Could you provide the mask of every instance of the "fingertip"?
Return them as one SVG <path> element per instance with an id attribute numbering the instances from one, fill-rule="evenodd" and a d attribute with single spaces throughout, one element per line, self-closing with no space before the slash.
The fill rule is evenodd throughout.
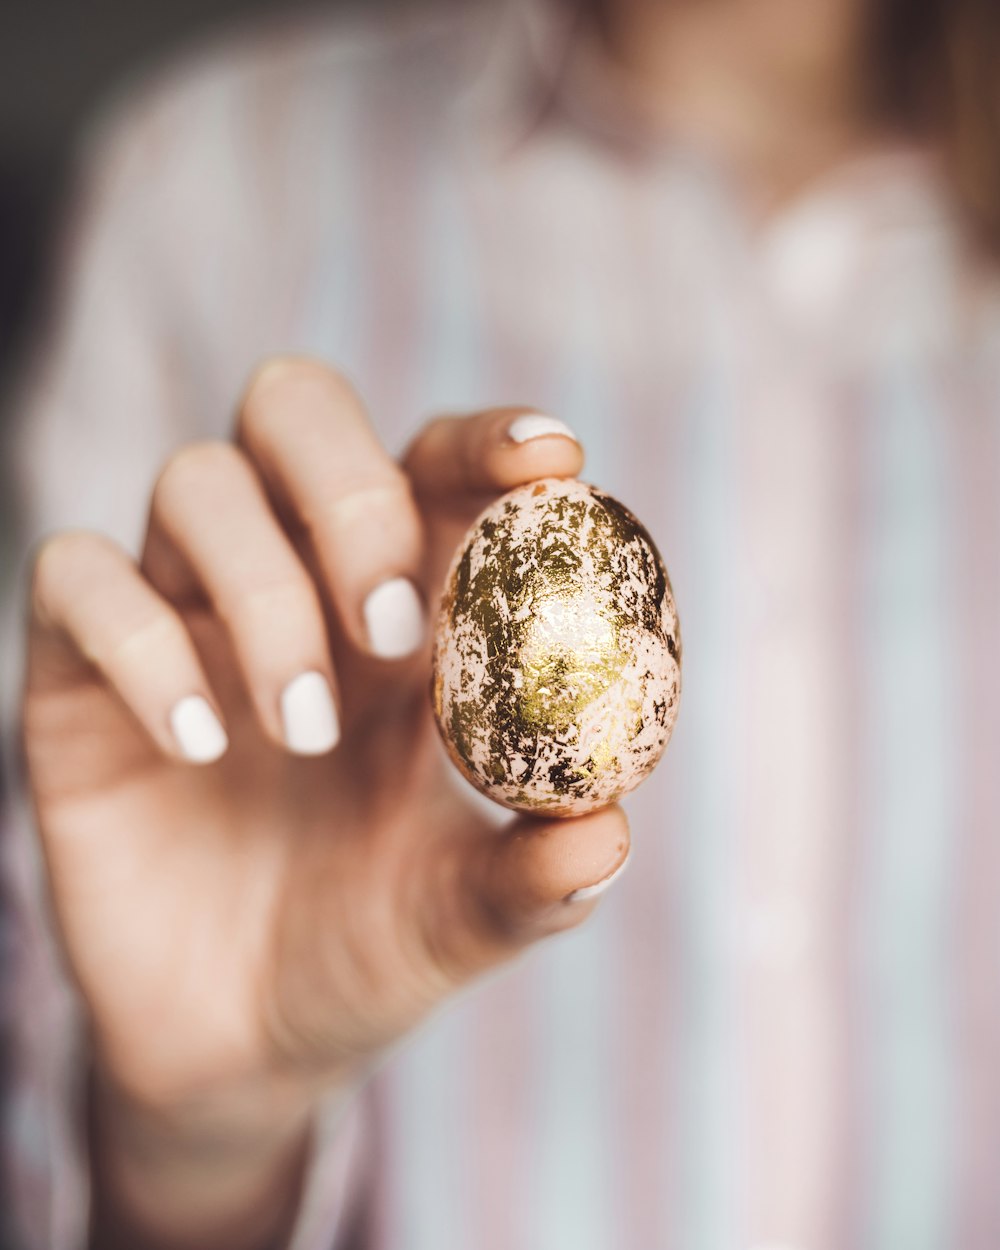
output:
<path id="1" fill-rule="evenodd" d="M 267 357 L 261 360 L 251 372 L 245 383 L 240 408 L 262 399 L 271 389 L 311 383 L 333 388 L 339 394 L 349 394 L 353 400 L 357 398 L 353 387 L 345 376 L 318 358 L 305 354 L 288 353 Z"/>
<path id="2" fill-rule="evenodd" d="M 313 670 L 300 673 L 285 685 L 280 697 L 280 709 L 283 741 L 287 750 L 297 755 L 315 756 L 327 754 L 338 745 L 340 738 L 339 718 L 330 683 L 322 672 Z"/>
<path id="3" fill-rule="evenodd" d="M 543 477 L 575 477 L 582 471 L 585 457 L 583 446 L 570 426 L 559 418 L 535 410 L 511 409 L 498 412 L 492 422 L 486 452 L 486 469 L 492 480 L 501 488 L 509 488 Z"/>
<path id="4" fill-rule="evenodd" d="M 384 660 L 396 660 L 410 657 L 425 645 L 428 629 L 428 619 L 426 606 L 413 580 L 402 575 L 379 582 L 366 596 L 362 608 L 368 647 L 373 655 Z"/>
<path id="5" fill-rule="evenodd" d="M 627 819 L 620 806 L 614 805 L 583 816 L 543 821 L 530 817 L 516 822 L 509 834 L 515 841 L 512 851 L 511 873 L 527 904 L 540 909 L 551 906 L 559 906 L 568 901 L 584 901 L 587 896 L 579 893 L 610 882 L 624 867 L 630 853 L 630 837 Z"/>
<path id="6" fill-rule="evenodd" d="M 444 951 L 448 966 L 459 970 L 462 978 L 502 962 L 534 943 L 582 924 L 596 905 L 596 900 L 621 872 L 629 854 L 629 832 L 624 813 L 616 806 L 580 817 L 548 820 L 525 815 L 486 837 L 463 838 L 453 842 L 454 857 L 436 855 L 435 864 L 445 866 L 439 877 L 448 900 L 441 913 L 449 918 L 434 946 L 440 958 Z"/>
<path id="7" fill-rule="evenodd" d="M 523 405 L 493 408 L 463 416 L 440 417 L 428 423 L 415 437 L 404 454 L 403 465 L 419 496 L 468 503 L 541 477 L 577 477 L 584 463 L 583 448 L 571 427 L 563 420 Z"/>
<path id="8" fill-rule="evenodd" d="M 563 901 L 567 904 L 576 904 L 589 901 L 597 898 L 604 894 L 623 873 L 629 864 L 631 857 L 631 848 L 629 848 L 618 866 L 611 871 L 611 873 L 590 885 L 580 887 L 570 893 Z"/>
<path id="9" fill-rule="evenodd" d="M 219 716 L 205 697 L 197 694 L 181 698 L 171 709 L 169 720 L 173 741 L 182 758 L 187 762 L 202 765 L 215 762 L 225 754 L 229 745 L 228 737 Z"/>
<path id="10" fill-rule="evenodd" d="M 554 417 L 534 411 L 518 414 L 508 423 L 504 432 L 508 441 L 520 445 L 546 437 L 559 437 L 571 440 L 579 445 L 579 441 L 571 428 L 564 422 Z"/>

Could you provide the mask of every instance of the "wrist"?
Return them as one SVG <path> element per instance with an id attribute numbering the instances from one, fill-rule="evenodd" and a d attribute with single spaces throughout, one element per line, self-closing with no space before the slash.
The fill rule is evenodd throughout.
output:
<path id="1" fill-rule="evenodd" d="M 100 1070 L 94 1070 L 90 1083 L 89 1121 L 94 1197 L 93 1243 L 95 1250 L 193 1250 L 224 1245 L 230 1250 L 270 1250 L 284 1245 L 294 1221 L 311 1138 L 313 1103 L 298 1090 L 238 1091 L 170 1106 L 151 1106 L 128 1095 Z"/>

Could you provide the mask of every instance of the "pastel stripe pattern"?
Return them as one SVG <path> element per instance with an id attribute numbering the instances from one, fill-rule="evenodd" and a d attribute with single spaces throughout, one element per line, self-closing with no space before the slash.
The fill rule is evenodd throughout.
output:
<path id="1" fill-rule="evenodd" d="M 953 960 L 951 907 L 955 837 L 952 814 L 960 809 L 957 779 L 954 639 L 948 609 L 955 599 L 949 520 L 955 505 L 949 498 L 950 462 L 941 438 L 950 413 L 936 404 L 933 380 L 923 375 L 918 362 L 890 360 L 877 388 L 871 419 L 868 510 L 871 528 L 866 563 L 866 614 L 870 623 L 866 681 L 869 698 L 862 731 L 868 739 L 864 841 L 870 857 L 865 919 L 871 955 L 869 963 L 873 1169 L 877 1199 L 870 1210 L 866 1244 L 875 1247 L 897 1244 L 939 1250 L 951 1244 L 952 1194 L 955 1181 L 952 1112 L 957 1069 L 951 1051 Z"/>

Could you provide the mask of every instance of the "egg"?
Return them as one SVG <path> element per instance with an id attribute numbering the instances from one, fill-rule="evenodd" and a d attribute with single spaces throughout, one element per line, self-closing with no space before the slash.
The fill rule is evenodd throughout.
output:
<path id="1" fill-rule="evenodd" d="M 677 614 L 667 571 L 649 534 L 623 505 L 600 489 L 575 480 L 544 479 L 517 488 L 495 501 L 478 517 L 459 546 L 444 584 L 433 649 L 432 695 L 435 717 L 452 762 L 477 789 L 505 807 L 552 816 L 576 816 L 611 804 L 642 781 L 659 761 L 674 727 L 680 692 L 681 644 Z"/>

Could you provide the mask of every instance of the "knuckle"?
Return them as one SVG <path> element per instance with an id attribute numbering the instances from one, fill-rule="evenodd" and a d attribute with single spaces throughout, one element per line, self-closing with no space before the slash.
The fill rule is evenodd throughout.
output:
<path id="1" fill-rule="evenodd" d="M 304 518 L 307 529 L 314 533 L 349 530 L 361 524 L 371 527 L 374 517 L 385 523 L 388 518 L 397 523 L 415 521 L 415 506 L 410 481 L 406 474 L 396 466 L 391 466 L 376 479 L 357 485 L 350 490 L 331 495 Z"/>
<path id="2" fill-rule="evenodd" d="M 216 483 L 220 477 L 243 469 L 240 454 L 233 445 L 222 440 L 204 440 L 186 444 L 171 456 L 160 473 L 153 490 L 153 512 L 169 511 L 179 505 L 184 505 L 192 496 L 201 494 Z"/>
<path id="3" fill-rule="evenodd" d="M 238 623 L 245 626 L 266 625 L 271 622 L 280 621 L 285 625 L 306 622 L 310 624 L 319 620 L 320 609 L 316 593 L 306 578 L 278 581 L 262 585 L 243 587 L 236 591 L 219 607 L 220 615 L 230 623 Z"/>
<path id="4" fill-rule="evenodd" d="M 168 663 L 187 646 L 187 635 L 183 625 L 166 609 L 146 615 L 109 634 L 104 641 L 93 646 L 87 657 L 103 671 L 116 672 L 135 666 L 138 670 L 148 672 L 150 657 L 156 657 L 157 664 Z"/>

